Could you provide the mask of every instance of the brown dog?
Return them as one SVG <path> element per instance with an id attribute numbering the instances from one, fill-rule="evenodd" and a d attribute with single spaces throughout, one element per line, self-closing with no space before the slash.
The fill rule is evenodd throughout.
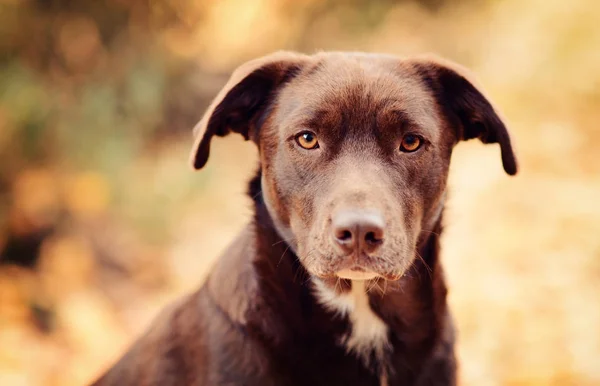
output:
<path id="1" fill-rule="evenodd" d="M 489 102 L 457 66 L 427 58 L 403 59 L 391 56 L 353 53 L 321 53 L 311 56 L 282 52 L 249 62 L 237 69 L 196 128 L 197 140 L 191 160 L 197 170 L 208 161 L 211 138 L 236 132 L 251 140 L 259 147 L 260 167 L 248 190 L 255 204 L 255 217 L 220 259 L 203 287 L 163 314 L 152 327 L 96 385 L 455 385 L 456 371 L 452 322 L 446 304 L 446 288 L 439 258 L 439 243 L 447 177 L 452 149 L 458 141 L 478 138 L 485 143 L 499 143 L 505 172 L 515 175 L 517 167 L 507 129 Z"/>

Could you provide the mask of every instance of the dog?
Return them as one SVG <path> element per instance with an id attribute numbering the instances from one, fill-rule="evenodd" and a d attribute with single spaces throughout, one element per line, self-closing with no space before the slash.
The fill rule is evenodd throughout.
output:
<path id="1" fill-rule="evenodd" d="M 325 52 L 309 55 L 290 52 L 278 52 L 243 64 L 234 72 L 195 128 L 196 138 L 190 161 L 195 169 L 201 169 L 208 161 L 212 137 L 237 133 L 256 144 L 259 151 L 259 170 L 248 186 L 254 209 L 254 218 L 219 259 L 202 288 L 166 310 L 115 366 L 93 384 L 98 385 L 425 385 L 456 385 L 457 364 L 454 353 L 455 332 L 446 300 L 447 290 L 440 258 L 440 238 L 448 172 L 452 151 L 457 142 L 477 138 L 484 143 L 499 143 L 503 168 L 510 176 L 517 173 L 517 164 L 508 130 L 494 107 L 462 67 L 435 57 L 399 57 L 378 54 Z"/>

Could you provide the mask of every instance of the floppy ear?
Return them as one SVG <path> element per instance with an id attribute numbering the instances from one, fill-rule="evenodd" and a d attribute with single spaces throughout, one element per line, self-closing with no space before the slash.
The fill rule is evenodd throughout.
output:
<path id="1" fill-rule="evenodd" d="M 415 68 L 424 81 L 432 90 L 443 112 L 450 123 L 457 131 L 458 140 L 467 140 L 478 137 L 483 143 L 499 143 L 504 170 L 510 175 L 515 175 L 517 171 L 517 161 L 512 147 L 509 133 L 504 123 L 489 101 L 482 92 L 467 75 L 468 71 L 460 66 L 437 58 L 428 58 L 415 60 Z"/>
<path id="2" fill-rule="evenodd" d="M 233 132 L 243 135 L 246 140 L 255 136 L 263 120 L 261 118 L 269 105 L 274 99 L 277 89 L 296 75 L 300 70 L 306 56 L 289 52 L 277 52 L 270 55 L 250 61 L 242 65 L 235 70 L 226 84 L 210 105 L 201 120 L 194 128 L 195 142 L 191 155 L 192 166 L 196 169 L 202 168 L 208 161 L 211 139 L 214 135 L 223 136 Z"/>

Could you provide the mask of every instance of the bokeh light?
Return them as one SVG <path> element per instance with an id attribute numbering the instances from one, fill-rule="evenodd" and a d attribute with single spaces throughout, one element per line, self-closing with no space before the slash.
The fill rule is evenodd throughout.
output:
<path id="1" fill-rule="evenodd" d="M 600 3 L 593 0 L 461 0 L 380 1 L 212 0 L 78 0 L 1 0 L 0 5 L 0 385 L 86 385 L 116 359 L 165 304 L 200 285 L 214 260 L 251 216 L 251 205 L 244 192 L 256 165 L 256 149 L 236 137 L 215 140 L 208 167 L 196 174 L 186 164 L 192 143 L 191 129 L 233 69 L 242 62 L 278 49 L 370 51 L 404 55 L 433 51 L 471 68 L 508 123 L 515 140 L 521 169 L 514 179 L 503 174 L 497 147 L 471 142 L 460 144 L 454 153 L 442 256 L 450 288 L 450 300 L 458 330 L 461 385 L 600 385 L 600 70 Z"/>

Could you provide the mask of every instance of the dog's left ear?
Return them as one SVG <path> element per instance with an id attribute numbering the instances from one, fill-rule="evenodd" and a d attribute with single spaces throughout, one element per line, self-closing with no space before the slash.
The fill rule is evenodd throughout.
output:
<path id="1" fill-rule="evenodd" d="M 504 170 L 510 175 L 515 175 L 517 171 L 517 161 L 513 150 L 509 133 L 503 121 L 488 99 L 483 94 L 480 88 L 474 85 L 473 77 L 468 75 L 468 71 L 457 64 L 437 58 L 428 57 L 414 60 L 414 68 L 427 86 L 431 88 L 440 107 L 446 118 L 457 132 L 458 140 L 467 140 L 478 137 L 483 143 L 499 143 Z"/>
<path id="2" fill-rule="evenodd" d="M 191 155 L 191 162 L 194 169 L 200 169 L 205 165 L 209 157 L 210 145 L 213 135 L 224 136 L 232 132 L 242 134 L 246 140 L 254 136 L 262 122 L 261 118 L 274 99 L 278 88 L 295 76 L 300 70 L 303 63 L 307 60 L 307 56 L 290 52 L 281 51 L 267 56 L 250 61 L 242 65 L 235 70 L 226 84 L 213 101 L 198 124 L 194 127 L 195 142 Z"/>

